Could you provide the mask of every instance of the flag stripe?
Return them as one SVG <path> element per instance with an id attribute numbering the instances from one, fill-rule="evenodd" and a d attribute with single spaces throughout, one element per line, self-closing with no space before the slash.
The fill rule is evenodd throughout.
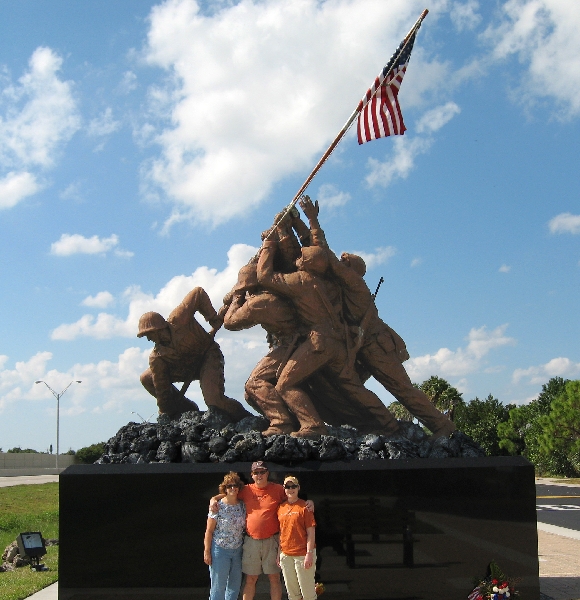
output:
<path id="1" fill-rule="evenodd" d="M 404 41 L 389 61 L 359 104 L 359 114 L 357 128 L 358 143 L 361 144 L 376 139 L 393 135 L 402 135 L 406 130 L 398 98 L 399 90 L 404 77 L 414 43 L 416 31 L 412 36 L 403 50 Z"/>

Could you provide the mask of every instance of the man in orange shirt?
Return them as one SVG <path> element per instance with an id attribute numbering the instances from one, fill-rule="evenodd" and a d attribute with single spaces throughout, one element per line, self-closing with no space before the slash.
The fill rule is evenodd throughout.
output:
<path id="1" fill-rule="evenodd" d="M 269 470 L 263 460 L 252 463 L 251 472 L 254 483 L 246 485 L 238 494 L 238 498 L 243 501 L 246 507 L 246 528 L 247 534 L 244 542 L 242 560 L 242 570 L 246 577 L 243 593 L 243 600 L 253 600 L 257 581 L 260 574 L 264 573 L 269 577 L 271 600 L 281 600 L 282 594 L 282 587 L 280 577 L 280 568 L 277 563 L 279 550 L 279 526 L 277 513 L 279 505 L 286 500 L 286 494 L 282 485 L 268 481 Z M 210 502 L 210 511 L 215 512 L 217 508 L 217 502 L 224 496 L 218 495 L 212 498 Z M 314 508 L 312 501 L 307 502 L 308 507 L 312 512 Z"/>

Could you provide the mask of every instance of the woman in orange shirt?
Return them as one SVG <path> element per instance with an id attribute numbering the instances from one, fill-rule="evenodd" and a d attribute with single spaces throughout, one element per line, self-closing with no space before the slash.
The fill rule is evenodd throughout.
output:
<path id="1" fill-rule="evenodd" d="M 278 518 L 280 526 L 280 556 L 279 560 L 287 591 L 289 600 L 316 600 L 315 583 L 315 570 L 314 566 L 316 561 L 315 540 L 315 521 L 313 513 L 306 508 L 306 502 L 298 498 L 299 484 L 297 477 L 289 475 L 284 478 L 284 489 L 287 499 L 278 509 Z"/>

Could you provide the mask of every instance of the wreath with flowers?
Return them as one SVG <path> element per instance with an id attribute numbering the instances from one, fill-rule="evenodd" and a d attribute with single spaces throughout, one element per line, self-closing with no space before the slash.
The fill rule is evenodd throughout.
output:
<path id="1" fill-rule="evenodd" d="M 519 580 L 507 577 L 494 560 L 489 563 L 486 575 L 483 579 L 475 578 L 475 587 L 472 592 L 468 595 L 468 600 L 507 600 L 518 595 L 515 585 Z"/>

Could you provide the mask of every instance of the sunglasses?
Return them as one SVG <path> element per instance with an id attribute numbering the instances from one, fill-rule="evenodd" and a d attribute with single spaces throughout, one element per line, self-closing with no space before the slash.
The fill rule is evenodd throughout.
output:
<path id="1" fill-rule="evenodd" d="M 228 484 L 224 487 L 226 487 L 226 489 L 234 488 L 238 488 L 239 487 L 238 484 Z"/>
<path id="2" fill-rule="evenodd" d="M 267 470 L 260 470 L 256 471 L 253 471 L 252 474 L 255 475 L 260 475 L 264 474 L 268 472 Z"/>
<path id="3" fill-rule="evenodd" d="M 299 487 L 298 485 L 294 484 L 284 484 L 284 488 L 287 489 L 295 489 Z"/>

